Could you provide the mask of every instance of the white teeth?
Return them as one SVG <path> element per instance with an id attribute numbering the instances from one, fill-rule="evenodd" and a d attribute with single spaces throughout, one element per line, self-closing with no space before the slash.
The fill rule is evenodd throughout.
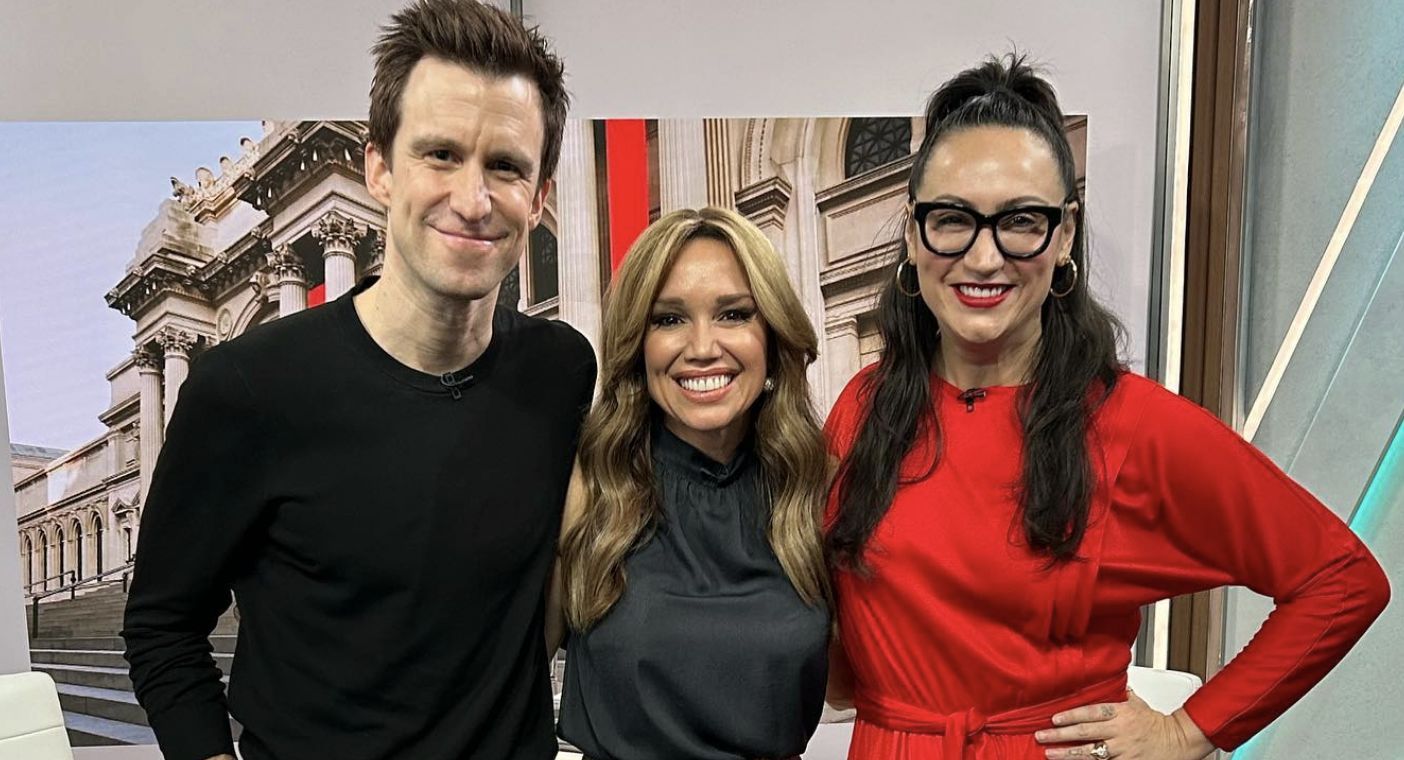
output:
<path id="1" fill-rule="evenodd" d="M 700 377 L 683 378 L 678 380 L 679 384 L 687 390 L 697 392 L 704 392 L 716 390 L 729 385 L 734 376 L 723 374 Z"/>
<path id="2" fill-rule="evenodd" d="M 979 287 L 963 285 L 958 286 L 961 293 L 967 296 L 975 298 L 989 298 L 996 297 L 1004 292 L 1004 288 L 998 287 Z"/>

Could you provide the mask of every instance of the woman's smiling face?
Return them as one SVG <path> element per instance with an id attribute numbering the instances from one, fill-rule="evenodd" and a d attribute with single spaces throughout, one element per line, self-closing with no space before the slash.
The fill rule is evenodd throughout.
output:
<path id="1" fill-rule="evenodd" d="M 944 339 L 952 339 L 970 346 L 1025 346 L 1041 334 L 1041 308 L 1050 291 L 1055 267 L 1070 259 L 1077 221 L 1075 213 L 1065 213 L 1042 253 L 1026 260 L 1006 258 L 996 246 L 993 229 L 982 229 L 965 254 L 951 257 L 934 255 L 926 246 L 915 221 L 909 223 L 906 234 L 910 260 L 917 270 L 922 299 L 939 322 Z M 1071 190 L 1064 187 L 1055 154 L 1042 138 L 1030 130 L 1000 126 L 982 126 L 962 129 L 940 138 L 923 168 L 917 187 L 916 202 L 938 202 L 956 204 L 986 215 L 1024 206 L 1060 207 Z M 938 223 L 936 210 L 928 217 L 927 226 Z"/>
<path id="2" fill-rule="evenodd" d="M 739 261 L 727 243 L 708 237 L 698 237 L 686 243 L 676 257 L 653 305 L 643 343 L 645 373 L 649 395 L 665 415 L 665 425 L 677 436 L 715 459 L 727 459 L 750 430 L 752 408 L 763 389 L 767 371 L 767 330 Z"/>

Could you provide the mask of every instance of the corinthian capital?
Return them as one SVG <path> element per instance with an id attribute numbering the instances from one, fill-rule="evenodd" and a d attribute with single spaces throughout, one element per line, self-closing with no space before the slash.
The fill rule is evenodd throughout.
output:
<path id="1" fill-rule="evenodd" d="M 273 269 L 278 279 L 304 279 L 306 275 L 306 270 L 299 257 L 291 250 L 290 246 L 284 244 L 276 248 L 268 257 L 269 266 Z"/>
<path id="2" fill-rule="evenodd" d="M 161 367 L 161 361 L 160 357 L 147 347 L 143 346 L 134 350 L 132 354 L 134 363 L 140 370 L 159 371 Z"/>
<path id="3" fill-rule="evenodd" d="M 187 331 L 172 327 L 166 327 L 157 336 L 157 340 L 167 354 L 188 355 L 196 340 L 196 336 Z"/>
<path id="4" fill-rule="evenodd" d="M 321 217 L 311 232 L 312 236 L 323 244 L 325 250 L 339 249 L 348 251 L 352 249 L 358 241 L 367 235 L 367 226 L 342 213 L 333 210 Z"/>
<path id="5" fill-rule="evenodd" d="M 373 266 L 378 266 L 383 264 L 385 254 L 386 242 L 386 231 L 377 229 L 373 229 L 370 233 L 372 236 L 372 242 L 371 246 L 372 252 L 371 261 Z"/>

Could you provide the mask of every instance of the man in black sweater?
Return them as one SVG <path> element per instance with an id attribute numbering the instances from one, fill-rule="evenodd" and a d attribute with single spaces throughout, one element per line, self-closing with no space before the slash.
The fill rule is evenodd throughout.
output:
<path id="1" fill-rule="evenodd" d="M 244 725 L 241 747 L 245 760 L 551 758 L 556 754 L 543 630 L 543 597 L 580 422 L 594 389 L 595 361 L 586 339 L 566 325 L 493 309 L 499 284 L 520 258 L 552 184 L 567 105 L 560 64 L 537 34 L 499 10 L 464 0 L 421 0 L 392 18 L 377 46 L 365 170 L 368 189 L 388 210 L 384 272 L 332 303 L 258 328 L 201 356 L 182 388 L 147 499 L 123 634 L 136 690 L 167 760 L 231 757 L 230 713 Z M 227 703 L 207 638 L 233 592 L 241 624 Z"/>

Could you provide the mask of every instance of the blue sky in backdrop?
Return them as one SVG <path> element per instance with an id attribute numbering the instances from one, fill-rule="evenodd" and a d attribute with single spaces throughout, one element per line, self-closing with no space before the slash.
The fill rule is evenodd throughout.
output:
<path id="1" fill-rule="evenodd" d="M 218 175 L 219 156 L 238 157 L 240 136 L 260 139 L 260 122 L 131 123 L 0 123 L 0 350 L 3 354 L 3 385 L 12 442 L 73 449 L 105 432 L 97 417 L 111 402 L 105 374 L 130 353 L 135 322 L 107 306 L 103 296 L 120 280 L 144 229 L 171 191 L 170 176 L 193 185 L 196 167 L 207 166 Z"/>

